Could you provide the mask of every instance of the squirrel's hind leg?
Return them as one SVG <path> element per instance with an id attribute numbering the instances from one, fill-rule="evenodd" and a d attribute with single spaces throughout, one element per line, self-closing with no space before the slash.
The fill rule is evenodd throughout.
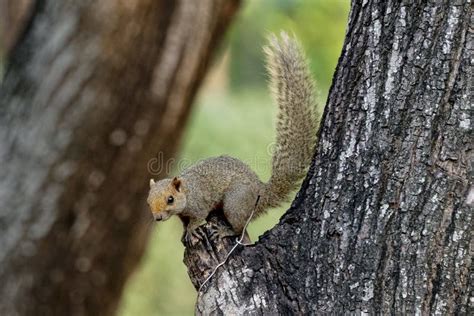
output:
<path id="1" fill-rule="evenodd" d="M 251 186 L 243 186 L 242 183 L 231 188 L 225 195 L 223 202 L 223 206 L 224 214 L 227 220 L 231 225 L 233 229 L 236 233 L 241 234 L 244 228 L 247 221 L 252 213 L 257 197 L 257 193 L 255 189 Z"/>

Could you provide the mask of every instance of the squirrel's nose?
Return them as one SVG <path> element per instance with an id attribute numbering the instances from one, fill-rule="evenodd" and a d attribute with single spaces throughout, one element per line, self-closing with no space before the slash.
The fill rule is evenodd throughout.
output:
<path id="1" fill-rule="evenodd" d="M 161 221 L 162 220 L 162 216 L 160 215 L 155 215 L 155 221 Z"/>

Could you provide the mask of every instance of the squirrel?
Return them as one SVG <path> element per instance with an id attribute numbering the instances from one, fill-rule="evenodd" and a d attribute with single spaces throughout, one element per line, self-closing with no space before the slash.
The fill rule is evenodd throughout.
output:
<path id="1" fill-rule="evenodd" d="M 158 181 L 150 180 L 150 189 L 147 201 L 156 221 L 165 221 L 173 215 L 179 215 L 186 227 L 185 239 L 195 235 L 194 231 L 207 217 L 213 209 L 222 208 L 225 217 L 236 234 L 241 234 L 253 211 L 252 221 L 270 208 L 278 206 L 288 198 L 289 193 L 296 189 L 311 162 L 316 142 L 316 130 L 318 123 L 316 112 L 314 84 L 305 55 L 298 41 L 282 32 L 279 38 L 273 34 L 269 39 L 269 43 L 264 49 L 266 56 L 266 66 L 270 79 L 269 85 L 279 109 L 276 127 L 276 145 L 272 159 L 272 173 L 268 182 L 262 182 L 251 168 L 240 160 L 227 156 L 208 158 L 184 170 L 179 176 Z"/>

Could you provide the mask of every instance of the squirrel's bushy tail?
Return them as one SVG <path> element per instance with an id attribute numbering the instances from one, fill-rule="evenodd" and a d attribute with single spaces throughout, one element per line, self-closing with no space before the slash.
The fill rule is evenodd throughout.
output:
<path id="1" fill-rule="evenodd" d="M 279 108 L 276 127 L 276 145 L 274 149 L 272 161 L 272 176 L 264 186 L 258 208 L 261 212 L 269 207 L 276 207 L 286 200 L 289 193 L 297 188 L 311 162 L 316 142 L 316 129 L 318 125 L 316 113 L 316 106 L 315 85 L 309 69 L 308 62 L 298 41 L 282 32 L 279 39 L 274 35 L 270 37 L 268 46 L 264 48 L 267 58 L 267 68 L 270 78 L 270 88 Z"/>

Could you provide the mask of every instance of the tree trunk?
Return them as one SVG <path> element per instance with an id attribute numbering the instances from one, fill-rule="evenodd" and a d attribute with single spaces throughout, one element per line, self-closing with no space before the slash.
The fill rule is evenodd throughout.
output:
<path id="1" fill-rule="evenodd" d="M 473 314 L 472 240 L 472 209 L 474 202 L 472 179 L 473 156 L 471 127 L 473 32 L 468 28 L 472 20 L 472 7 L 468 1 L 369 1 L 353 1 L 345 41 L 319 132 L 319 141 L 313 163 L 297 197 L 278 225 L 263 235 L 255 245 L 237 248 L 227 261 L 200 291 L 196 307 L 197 314 L 327 314 L 336 315 L 349 312 L 375 314 Z M 235 240 L 206 237 L 205 241 L 187 249 L 185 258 L 193 282 L 197 289 L 234 244 Z M 200 229 L 203 236 L 213 236 L 215 222 Z"/>
<path id="2" fill-rule="evenodd" d="M 70 1 L 36 0 L 24 34 L 11 52 L 0 94 L 0 202 L 2 206 L 0 214 L 0 315 L 108 315 L 114 313 L 125 282 L 141 256 L 146 245 L 148 231 L 140 219 L 150 215 L 145 204 L 149 178 L 148 162 L 154 155 L 165 161 L 175 153 L 196 90 L 203 77 L 212 52 L 238 7 L 238 0 L 177 1 L 155 0 L 111 1 Z"/>

